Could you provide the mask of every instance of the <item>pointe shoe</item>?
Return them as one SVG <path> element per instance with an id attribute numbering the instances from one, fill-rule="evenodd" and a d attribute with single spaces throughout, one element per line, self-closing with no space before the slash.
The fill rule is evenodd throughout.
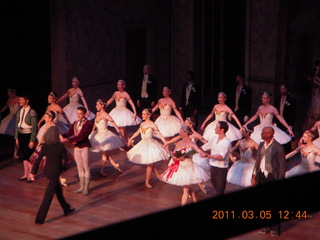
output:
<path id="1" fill-rule="evenodd" d="M 152 185 L 148 184 L 146 184 L 145 187 L 149 189 L 152 189 Z"/>
<path id="2" fill-rule="evenodd" d="M 204 184 L 203 187 L 200 186 L 201 191 L 205 194 L 207 193 L 206 188 L 206 186 Z"/>
<path id="3" fill-rule="evenodd" d="M 35 224 L 39 224 L 40 225 L 44 223 L 44 221 L 43 220 L 35 219 Z"/>
<path id="4" fill-rule="evenodd" d="M 65 187 L 67 187 L 68 186 L 66 182 L 67 182 L 66 179 L 67 178 L 60 178 L 60 184 Z"/>
<path id="5" fill-rule="evenodd" d="M 120 165 L 119 164 L 116 164 L 112 166 L 121 173 L 124 172 L 120 169 Z"/>
<path id="6" fill-rule="evenodd" d="M 71 207 L 69 208 L 68 209 L 64 211 L 64 216 L 67 216 L 74 212 L 75 210 L 75 209 Z"/>

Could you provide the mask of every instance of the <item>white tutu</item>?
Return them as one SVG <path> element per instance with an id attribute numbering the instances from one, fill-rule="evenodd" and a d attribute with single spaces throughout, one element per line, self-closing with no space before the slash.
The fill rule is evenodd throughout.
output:
<path id="1" fill-rule="evenodd" d="M 251 138 L 258 144 L 262 141 L 261 134 L 262 131 L 264 127 L 269 126 L 271 126 L 274 130 L 275 131 L 274 135 L 274 139 L 281 144 L 285 144 L 292 140 L 291 139 L 290 135 L 289 135 L 283 131 L 274 124 L 272 123 L 273 119 L 273 115 L 268 113 L 269 114 L 263 115 L 260 114 L 260 124 L 254 127 L 254 129 L 251 135 Z"/>
<path id="2" fill-rule="evenodd" d="M 171 115 L 172 107 L 169 105 L 159 106 L 160 110 L 160 116 L 156 119 L 155 123 L 158 127 L 160 132 L 165 138 L 168 137 L 172 137 L 180 133 L 181 125 L 180 119 L 173 115 Z"/>
<path id="3" fill-rule="evenodd" d="M 116 106 L 114 109 L 113 108 L 109 114 L 112 118 L 118 127 L 132 126 L 140 124 L 142 120 L 137 116 L 135 120 L 133 118 L 134 113 L 132 112 L 127 108 L 126 107 L 127 100 L 124 98 L 120 98 L 119 100 L 115 100 L 116 104 Z M 109 123 L 107 124 L 112 127 L 114 127 Z"/>
<path id="4" fill-rule="evenodd" d="M 285 177 L 287 178 L 305 174 L 312 172 L 319 171 L 320 169 L 320 168 L 317 164 L 316 166 L 316 162 L 319 162 L 319 157 L 313 152 L 309 152 L 309 153 L 305 155 L 301 153 L 301 163 L 298 165 L 292 168 L 288 171 L 286 173 Z"/>
<path id="5" fill-rule="evenodd" d="M 137 164 L 150 164 L 163 160 L 170 158 L 168 153 L 161 145 L 157 140 L 153 139 L 152 134 L 153 136 L 153 132 L 152 128 L 146 128 L 148 129 L 141 130 L 141 141 L 137 144 L 129 151 L 127 152 L 127 156 L 129 160 L 130 161 Z"/>
<path id="6" fill-rule="evenodd" d="M 67 116 L 71 124 L 72 124 L 77 120 L 77 109 L 79 106 L 83 106 L 83 105 L 79 103 L 80 99 L 80 96 L 76 93 L 71 96 L 69 96 L 69 99 L 70 103 L 66 105 L 63 109 L 63 110 Z M 85 116 L 90 120 L 91 120 L 95 118 L 95 114 L 90 111 L 89 112 L 89 117 Z M 65 119 L 63 118 L 60 120 L 64 123 L 66 123 Z"/>
<path id="7" fill-rule="evenodd" d="M 200 155 L 201 154 L 197 153 L 192 156 L 192 161 L 201 167 L 205 170 L 208 176 L 212 175 L 211 174 L 211 165 L 209 163 L 210 159 L 208 158 L 204 158 L 200 157 Z"/>
<path id="8" fill-rule="evenodd" d="M 228 126 L 229 127 L 227 133 L 226 131 L 226 136 L 230 142 L 241 139 L 242 137 L 240 130 L 233 125 L 227 121 L 227 113 L 225 112 L 215 112 L 215 120 L 212 122 L 204 129 L 203 138 L 209 141 L 212 136 L 216 135 L 215 132 L 215 128 L 218 121 L 223 121 L 227 122 Z"/>
<path id="9" fill-rule="evenodd" d="M 243 152 L 240 149 L 240 154 L 241 158 L 232 165 L 228 172 L 227 177 L 227 182 L 237 185 L 241 186 L 246 187 L 252 186 L 251 182 L 255 161 L 252 157 L 252 151 L 250 148 Z"/>
<path id="10" fill-rule="evenodd" d="M 205 182 L 210 179 L 210 178 L 206 172 L 202 167 L 197 164 L 192 162 L 191 158 L 187 158 L 183 161 L 179 161 L 181 160 L 174 159 L 172 163 L 168 168 L 161 176 L 163 181 L 170 184 L 180 186 L 187 186 L 193 184 L 195 184 Z"/>
<path id="11" fill-rule="evenodd" d="M 96 121 L 97 130 L 96 130 L 89 135 L 89 140 L 92 147 L 91 150 L 93 152 L 99 152 L 111 150 L 119 148 L 124 145 L 120 138 L 115 134 L 107 128 L 107 122 L 103 119 L 102 119 L 98 122 Z"/>

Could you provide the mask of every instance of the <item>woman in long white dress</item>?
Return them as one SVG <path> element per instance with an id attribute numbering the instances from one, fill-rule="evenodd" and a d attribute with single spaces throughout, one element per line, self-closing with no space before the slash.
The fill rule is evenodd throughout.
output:
<path id="1" fill-rule="evenodd" d="M 295 155 L 300 152 L 301 156 L 301 162 L 299 165 L 295 166 L 288 171 L 286 173 L 286 178 L 301 175 L 312 172 L 320 170 L 320 149 L 316 146 L 314 145 L 312 141 L 314 137 L 314 135 L 308 130 L 303 133 L 303 135 L 301 139 L 301 144 L 298 146 L 299 147 L 286 155 L 286 159 L 289 159 Z"/>
<path id="2" fill-rule="evenodd" d="M 16 123 L 15 122 L 16 117 L 16 113 L 20 106 L 19 105 L 19 98 L 16 94 L 16 91 L 13 89 L 7 89 L 7 92 L 9 97 L 5 106 L 1 109 L 1 113 L 5 111 L 9 108 L 9 114 L 1 120 L 0 127 L 0 134 L 6 134 L 4 135 L 14 136 L 15 132 Z"/>
<path id="3" fill-rule="evenodd" d="M 158 127 L 161 133 L 164 137 L 166 139 L 168 139 L 179 134 L 182 122 L 183 123 L 184 122 L 182 117 L 180 113 L 177 109 L 176 105 L 172 98 L 170 97 L 171 91 L 171 89 L 166 86 L 163 88 L 162 95 L 163 93 L 163 98 L 159 99 L 158 102 L 152 110 L 153 114 L 156 110 L 160 109 L 160 116 L 156 119 L 155 123 Z M 171 114 L 172 110 L 175 112 L 176 116 L 175 116 Z"/>
<path id="4" fill-rule="evenodd" d="M 63 110 L 67 116 L 71 124 L 75 122 L 77 119 L 77 109 L 79 106 L 83 106 L 87 109 L 87 113 L 86 115 L 89 120 L 90 120 L 94 119 L 95 115 L 90 110 L 89 112 L 88 106 L 83 93 L 81 89 L 79 88 L 80 82 L 78 78 L 77 77 L 73 77 L 72 82 L 72 88 L 68 89 L 68 91 L 56 101 L 57 104 L 62 101 L 66 98 L 69 97 L 69 104 L 66 105 L 63 109 Z M 68 123 L 63 119 L 61 120 L 65 123 Z M 80 98 L 83 104 L 84 105 L 80 104 L 80 103 Z"/>
<path id="5" fill-rule="evenodd" d="M 61 107 L 56 103 L 57 98 L 57 94 L 53 92 L 50 92 L 48 96 L 48 102 L 49 104 L 46 110 L 46 112 L 54 111 L 55 115 L 55 117 L 53 120 L 54 124 L 58 127 L 60 134 L 62 134 L 66 133 L 71 125 L 69 120 L 68 118 Z M 46 119 L 44 119 L 46 114 L 44 114 L 44 116 L 39 120 L 38 125 L 38 129 L 41 129 L 41 123 Z M 64 120 L 64 122 L 62 122 L 62 117 Z M 63 123 L 66 122 L 67 124 Z"/>
<path id="6" fill-rule="evenodd" d="M 275 131 L 274 136 L 275 140 L 281 144 L 285 144 L 291 141 L 291 137 L 294 137 L 292 130 L 286 122 L 284 118 L 282 118 L 278 111 L 275 107 L 270 104 L 271 96 L 272 95 L 265 92 L 263 92 L 261 100 L 262 100 L 262 104 L 258 109 L 255 115 L 244 124 L 244 126 L 246 126 L 254 121 L 259 117 L 260 119 L 260 124 L 254 127 L 253 133 L 251 134 L 251 138 L 258 144 L 262 141 L 261 134 L 263 128 L 267 126 L 271 126 L 274 130 Z M 273 124 L 273 118 L 274 116 L 286 127 L 288 132 L 291 135 L 289 135 Z"/>
<path id="7" fill-rule="evenodd" d="M 112 103 L 114 100 L 116 104 L 116 107 L 112 109 L 109 113 L 109 114 L 119 128 L 120 131 L 125 140 L 128 141 L 129 137 L 125 130 L 126 126 L 134 126 L 140 124 L 142 120 L 137 116 L 136 108 L 129 94 L 125 91 L 126 83 L 125 81 L 120 79 L 119 81 L 118 79 L 117 85 L 118 91 L 114 92 L 113 96 L 107 101 L 106 107 Z M 128 101 L 130 105 L 133 111 L 133 112 L 129 110 L 126 106 Z M 110 123 L 109 126 L 113 126 Z"/>
<path id="8" fill-rule="evenodd" d="M 226 94 L 224 92 L 220 92 L 218 95 L 218 104 L 214 105 L 214 106 L 211 112 L 208 116 L 204 121 L 200 128 L 202 130 L 204 130 L 203 135 L 204 139 L 205 138 L 208 142 L 212 136 L 215 135 L 215 128 L 216 124 L 220 121 L 224 121 L 228 123 L 229 128 L 227 132 L 226 131 L 226 136 L 229 140 L 231 142 L 238 140 L 242 138 L 241 134 L 242 126 L 236 115 L 233 112 L 225 103 L 225 102 L 227 98 Z M 234 126 L 233 124 L 229 123 L 227 119 L 228 115 L 229 115 L 235 120 L 239 127 L 239 129 Z M 207 122 L 213 117 L 214 114 L 216 119 L 212 122 L 206 127 L 205 127 Z"/>
<path id="9" fill-rule="evenodd" d="M 152 185 L 150 183 L 150 179 L 152 170 L 160 180 L 160 176 L 157 169 L 155 168 L 153 164 L 162 160 L 165 160 L 169 158 L 169 154 L 164 148 L 157 140 L 152 137 L 155 133 L 162 141 L 165 145 L 166 141 L 160 132 L 157 126 L 150 118 L 152 114 L 151 109 L 144 109 L 142 112 L 142 118 L 144 121 L 140 124 L 140 128 L 131 136 L 128 142 L 128 146 L 133 145 L 133 139 L 137 137 L 140 133 L 141 139 L 132 149 L 127 152 L 128 160 L 136 164 L 141 164 L 147 166 L 146 170 L 146 174 L 145 185 L 148 188 L 152 188 Z"/>
<path id="10" fill-rule="evenodd" d="M 181 199 L 181 206 L 186 206 L 189 195 L 191 195 L 193 203 L 197 201 L 195 193 L 192 189 L 191 185 L 194 184 L 202 183 L 210 179 L 205 170 L 200 166 L 192 161 L 192 157 L 188 153 L 192 151 L 200 153 L 200 157 L 205 157 L 207 154 L 202 151 L 196 144 L 192 142 L 189 136 L 192 134 L 191 128 L 183 124 L 180 131 L 181 140 L 176 143 L 175 149 L 173 153 L 173 160 L 166 170 L 161 175 L 163 181 L 172 185 L 181 186 L 183 187 L 183 193 Z M 180 156 L 178 156 L 178 152 Z"/>
<path id="11" fill-rule="evenodd" d="M 227 178 L 227 182 L 244 187 L 249 187 L 253 184 L 251 184 L 252 175 L 255 163 L 255 156 L 257 152 L 258 146 L 256 142 L 251 139 L 250 135 L 253 131 L 245 126 L 242 131 L 242 135 L 244 138 L 238 141 L 235 146 L 231 149 L 230 153 L 231 155 L 231 159 L 234 163 L 228 171 Z M 240 155 L 240 159 L 238 161 L 232 154 L 239 148 Z"/>
<path id="12" fill-rule="evenodd" d="M 108 151 L 122 147 L 124 145 L 120 137 L 122 138 L 121 132 L 118 127 L 109 114 L 105 111 L 106 101 L 105 99 L 97 99 L 96 106 L 97 112 L 94 125 L 91 134 L 89 135 L 89 139 L 91 146 L 91 152 L 100 152 L 102 157 L 101 160 L 100 176 L 106 176 L 104 169 L 107 159 L 114 168 L 120 172 L 122 172 L 119 165 L 113 160 Z M 119 134 L 119 137 L 108 129 L 108 123 L 112 124 L 112 125 L 116 130 Z"/>

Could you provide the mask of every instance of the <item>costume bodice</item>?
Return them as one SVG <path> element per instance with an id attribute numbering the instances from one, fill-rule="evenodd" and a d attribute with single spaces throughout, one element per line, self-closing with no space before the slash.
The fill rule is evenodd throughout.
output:
<path id="1" fill-rule="evenodd" d="M 240 161 L 245 162 L 251 162 L 255 160 L 252 157 L 252 153 L 253 155 L 252 149 L 249 147 L 243 148 L 241 147 L 239 148 L 240 152 Z"/>
<path id="2" fill-rule="evenodd" d="M 320 167 L 316 166 L 315 164 L 315 160 L 317 156 L 313 151 L 307 152 L 303 152 L 305 151 L 301 150 L 301 162 L 300 164 L 302 168 L 308 169 L 309 172 L 311 172 L 315 171 L 320 170 Z"/>
<path id="3" fill-rule="evenodd" d="M 96 126 L 98 132 L 102 132 L 108 130 L 107 125 L 108 127 L 108 121 L 107 121 L 104 119 L 100 119 L 99 121 L 95 120 Z"/>
<path id="4" fill-rule="evenodd" d="M 223 111 L 215 111 L 215 120 L 218 121 L 226 121 L 227 123 L 227 113 Z"/>
<path id="5" fill-rule="evenodd" d="M 159 107 L 161 116 L 167 116 L 171 115 L 172 108 L 171 106 L 167 104 L 162 104 L 164 105 L 159 104 Z"/>
<path id="6" fill-rule="evenodd" d="M 13 104 L 15 105 L 8 105 L 9 107 L 9 112 L 10 110 L 9 115 L 15 115 L 19 108 L 20 107 L 18 103 Z"/>
<path id="7" fill-rule="evenodd" d="M 80 95 L 77 93 L 72 94 L 74 95 L 69 95 L 69 102 L 72 104 L 79 104 L 80 100 Z"/>
<path id="8" fill-rule="evenodd" d="M 140 131 L 140 132 L 142 140 L 151 140 L 153 139 L 152 135 L 153 137 L 153 132 L 154 132 L 152 128 L 151 127 L 143 128 L 141 126 Z"/>
<path id="9" fill-rule="evenodd" d="M 118 97 L 120 98 L 115 98 L 116 106 L 117 109 L 122 109 L 126 108 L 127 100 L 127 99 L 123 97 Z"/>
<path id="10" fill-rule="evenodd" d="M 273 114 L 268 113 L 262 114 L 261 112 L 259 116 L 260 118 L 260 125 L 265 126 L 269 126 L 273 125 Z"/>

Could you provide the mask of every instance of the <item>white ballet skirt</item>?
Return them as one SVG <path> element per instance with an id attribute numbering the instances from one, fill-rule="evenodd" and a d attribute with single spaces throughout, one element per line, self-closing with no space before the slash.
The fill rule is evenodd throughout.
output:
<path id="1" fill-rule="evenodd" d="M 252 150 L 251 148 L 243 149 L 240 146 L 240 159 L 234 163 L 228 171 L 227 178 L 227 182 L 244 187 L 248 187 L 252 186 L 251 181 L 254 167 L 255 163 L 255 159 L 252 156 Z"/>
<path id="2" fill-rule="evenodd" d="M 89 140 L 91 144 L 92 148 L 91 149 L 92 152 L 101 152 L 116 149 L 121 147 L 124 145 L 120 138 L 115 134 L 112 131 L 108 130 L 108 126 L 107 122 L 103 119 L 99 120 L 101 121 L 96 121 L 96 127 L 98 128 L 89 135 Z"/>
<path id="3" fill-rule="evenodd" d="M 77 108 L 84 105 L 80 104 L 80 95 L 76 93 L 74 93 L 71 97 L 69 94 L 69 104 L 66 105 L 63 109 L 70 122 L 70 124 L 73 124 L 77 120 Z M 89 120 L 91 120 L 95 118 L 95 114 L 90 111 L 89 112 L 89 116 L 90 117 L 86 116 Z M 67 124 L 66 120 L 63 117 L 61 120 L 62 122 Z"/>
<path id="4" fill-rule="evenodd" d="M 211 174 L 211 165 L 209 163 L 210 159 L 208 158 L 202 158 L 199 153 L 197 153 L 192 156 L 192 161 L 196 164 L 203 168 L 209 177 Z"/>
<path id="5" fill-rule="evenodd" d="M 281 144 L 285 144 L 291 141 L 291 137 L 285 132 L 280 129 L 281 128 L 276 127 L 276 124 L 273 124 L 273 114 L 268 113 L 266 114 L 260 114 L 260 124 L 254 127 L 253 131 L 251 135 L 251 138 L 258 144 L 262 141 L 263 141 L 261 137 L 262 130 L 264 127 L 271 126 L 274 130 L 275 131 L 274 135 L 274 139 Z"/>
<path id="6" fill-rule="evenodd" d="M 182 161 L 181 161 L 177 159 L 173 159 L 172 163 L 170 164 L 168 168 L 161 176 L 163 181 L 170 184 L 178 186 L 188 186 L 188 185 L 200 183 L 205 182 L 210 179 L 209 175 L 206 172 L 202 167 L 192 161 L 191 158 L 186 158 Z"/>
<path id="7" fill-rule="evenodd" d="M 69 126 L 63 122 L 62 123 L 62 119 L 64 119 L 62 115 L 58 112 L 54 111 L 56 115 L 55 120 L 54 118 L 53 122 L 58 128 L 60 132 L 60 134 L 64 134 L 69 130 Z"/>
<path id="8" fill-rule="evenodd" d="M 157 140 L 153 138 L 153 134 L 154 132 L 152 128 L 148 128 L 144 129 L 140 129 L 141 139 L 142 140 L 138 143 L 131 149 L 127 152 L 127 156 L 129 160 L 130 161 L 137 164 L 151 164 L 159 161 L 168 159 L 170 157 L 168 153 L 161 145 Z"/>
<path id="9" fill-rule="evenodd" d="M 218 121 L 226 121 L 229 127 L 228 131 L 226 132 L 226 136 L 230 142 L 241 139 L 242 137 L 242 135 L 239 129 L 237 128 L 232 124 L 227 121 L 227 113 L 223 111 L 221 112 L 216 111 L 215 114 L 215 120 L 212 122 L 204 129 L 203 138 L 209 141 L 211 137 L 215 135 L 215 128 Z"/>
<path id="10" fill-rule="evenodd" d="M 116 105 L 116 107 L 112 109 L 110 113 L 109 114 L 112 118 L 118 127 L 132 126 L 140 124 L 142 120 L 137 116 L 135 121 L 133 118 L 134 113 L 129 110 L 126 106 L 127 102 L 127 99 L 125 98 L 121 98 L 119 99 L 115 99 Z M 112 127 L 113 127 L 109 121 L 108 125 Z"/>
<path id="11" fill-rule="evenodd" d="M 167 105 L 161 106 L 163 105 L 159 106 L 160 112 L 160 116 L 156 119 L 155 124 L 157 125 L 160 132 L 165 138 L 170 137 L 172 137 L 178 134 L 179 134 L 181 127 L 181 123 L 178 117 L 175 116 L 171 114 L 172 108 L 171 106 L 166 104 Z"/>
<path id="12" fill-rule="evenodd" d="M 5 118 L 1 120 L 0 129 L 0 134 L 3 134 L 13 136 L 15 135 L 16 121 L 16 113 L 20 107 L 18 103 L 15 103 L 13 106 L 9 105 L 9 113 Z"/>
<path id="13" fill-rule="evenodd" d="M 315 166 L 315 162 L 318 162 L 319 164 L 320 160 L 318 156 L 312 151 L 307 153 L 303 153 L 301 150 L 301 163 L 288 171 L 286 173 L 285 177 L 287 178 L 291 177 L 305 174 L 313 172 L 318 171 L 320 170 L 320 167 L 316 165 Z"/>

